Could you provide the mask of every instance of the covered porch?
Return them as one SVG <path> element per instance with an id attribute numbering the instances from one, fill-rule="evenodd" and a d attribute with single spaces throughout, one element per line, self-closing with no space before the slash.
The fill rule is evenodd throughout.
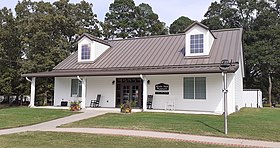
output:
<path id="1" fill-rule="evenodd" d="M 71 102 L 76 101 L 80 101 L 81 109 L 90 108 L 91 101 L 96 99 L 97 95 L 101 95 L 100 101 L 98 106 L 102 108 L 119 108 L 121 104 L 125 103 L 127 101 L 131 101 L 134 109 L 140 109 L 144 111 L 147 109 L 147 93 L 148 89 L 147 85 L 148 81 L 145 75 L 139 74 L 141 75 L 125 76 L 88 76 L 55 77 L 54 86 L 54 102 L 53 107 L 60 107 L 62 108 L 69 107 Z M 35 107 L 36 89 L 36 77 L 25 77 L 31 83 L 30 102 L 29 107 Z"/>
<path id="2" fill-rule="evenodd" d="M 95 100 L 98 94 L 101 94 L 99 106 L 97 109 L 115 109 L 119 110 L 119 106 L 127 100 L 135 101 L 133 109 L 139 109 L 144 111 L 163 112 L 184 112 L 204 114 L 222 114 L 223 110 L 222 90 L 221 73 L 214 73 L 210 74 L 180 74 L 158 75 L 127 75 L 87 76 L 78 76 L 71 75 L 55 76 L 54 93 L 54 107 L 60 107 L 62 102 L 67 102 L 68 107 L 71 101 L 81 101 L 81 107 L 84 109 L 91 109 L 90 106 L 91 100 Z M 184 96 L 184 84 L 185 78 L 193 78 L 196 77 L 205 77 L 205 99 L 186 99 Z M 31 100 L 30 107 L 34 107 L 35 93 L 35 85 L 36 77 L 30 78 L 31 84 Z M 151 109 L 146 109 L 148 108 L 147 104 L 149 95 L 153 96 Z M 229 87 L 234 87 L 233 75 L 229 74 Z M 231 100 L 230 104 L 234 104 L 234 92 L 228 92 Z M 73 87 L 73 80 L 76 80 L 78 86 Z M 77 89 L 73 92 L 73 88 Z"/>

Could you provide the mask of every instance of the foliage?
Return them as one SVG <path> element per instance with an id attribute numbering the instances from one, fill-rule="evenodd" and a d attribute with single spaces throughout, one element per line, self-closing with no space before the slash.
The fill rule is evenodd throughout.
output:
<path id="1" fill-rule="evenodd" d="M 14 17 L 13 18 L 12 10 L 5 7 L 4 8 L 0 10 L 0 67 L 0 94 L 5 94 L 9 95 L 20 94 L 21 92 L 20 88 L 18 87 L 21 81 L 20 76 L 20 71 L 18 70 L 21 66 L 21 58 L 22 54 L 20 48 L 20 42 L 18 34 L 18 30 L 16 27 L 16 23 L 17 23 Z"/>
<path id="2" fill-rule="evenodd" d="M 44 147 L 42 148 L 51 147 L 71 147 L 79 145 L 79 147 L 88 148 L 92 147 L 97 148 L 128 148 L 132 147 L 143 148 L 152 148 L 156 147 L 165 148 L 184 148 L 188 147 L 195 148 L 223 148 L 226 146 L 212 145 L 197 143 L 193 143 L 182 141 L 178 141 L 166 139 L 150 138 L 139 137 L 131 136 L 119 136 L 96 134 L 73 133 L 59 132 L 26 132 L 20 133 L 0 136 L 1 147 L 26 148 L 34 147 L 39 148 Z"/>
<path id="3" fill-rule="evenodd" d="M 28 94 L 30 85 L 25 79 L 20 77 L 20 74 L 25 73 L 40 72 L 49 71 L 71 53 L 76 51 L 76 40 L 80 34 L 87 32 L 99 37 L 101 36 L 101 32 L 99 28 L 100 24 L 92 10 L 92 4 L 84 1 L 74 4 L 69 2 L 69 0 L 59 0 L 52 3 L 40 1 L 23 0 L 18 2 L 15 8 L 14 15 L 10 9 L 4 8 L 0 10 L 0 70 L 1 73 L 0 78 L 0 94 L 9 95 L 13 95 Z M 43 100 L 36 100 L 46 105 L 48 95 L 53 93 L 53 78 L 41 78 L 36 80 L 36 98 L 43 98 Z"/>
<path id="4" fill-rule="evenodd" d="M 109 11 L 110 12 L 106 13 L 105 20 L 103 24 L 103 29 L 105 38 L 109 39 L 120 38 L 126 38 L 146 36 L 153 35 L 163 34 L 167 34 L 167 30 L 164 23 L 159 21 L 158 19 L 158 15 L 153 12 L 152 7 L 147 4 L 142 3 L 138 6 L 135 6 L 135 4 L 133 0 L 114 0 L 114 1 L 111 5 L 110 3 Z"/>
<path id="5" fill-rule="evenodd" d="M 80 105 L 81 101 L 72 101 L 74 102 L 70 102 L 70 111 L 77 111 L 81 110 L 81 106 Z"/>
<path id="6" fill-rule="evenodd" d="M 0 123 L 0 129 L 8 128 L 25 126 L 27 125 L 31 125 L 47 121 L 63 117 L 68 116 L 73 114 L 73 113 L 66 110 L 41 109 L 22 107 L 19 107 L 15 108 L 10 108 L 0 109 L 0 118 L 6 120 L 1 120 Z"/>
<path id="7" fill-rule="evenodd" d="M 193 21 L 187 17 L 183 16 L 180 17 L 173 22 L 170 26 L 169 30 L 170 34 L 175 34 L 184 32 L 184 31 L 188 26 L 192 24 Z"/>
<path id="8" fill-rule="evenodd" d="M 141 3 L 140 5 L 136 7 L 136 21 L 135 25 L 136 35 L 138 37 L 148 36 L 155 35 L 162 35 L 167 34 L 168 31 L 166 27 L 165 29 L 165 23 L 160 21 L 158 15 L 153 12 L 152 8 L 149 4 Z"/>
<path id="9" fill-rule="evenodd" d="M 88 128 L 92 127 L 111 128 L 117 128 L 139 130 L 149 130 L 167 132 L 184 133 L 189 134 L 202 135 L 221 136 L 238 138 L 253 139 L 273 141 L 280 141 L 280 135 L 278 134 L 280 121 L 280 108 L 244 108 L 237 112 L 229 115 L 228 120 L 228 135 L 224 135 L 223 130 L 223 119 L 224 119 L 222 115 L 205 115 L 185 114 L 163 113 L 159 113 L 139 112 L 127 115 L 122 114 L 110 113 L 96 117 L 64 125 L 64 127 L 71 127 L 80 128 L 84 127 Z"/>

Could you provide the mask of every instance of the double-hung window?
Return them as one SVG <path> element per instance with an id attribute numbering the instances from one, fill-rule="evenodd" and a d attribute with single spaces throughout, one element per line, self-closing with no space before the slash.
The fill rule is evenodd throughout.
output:
<path id="1" fill-rule="evenodd" d="M 206 78 L 204 77 L 185 77 L 184 80 L 184 99 L 206 99 Z"/>
<path id="2" fill-rule="evenodd" d="M 190 35 L 190 53 L 195 53 L 193 54 L 198 53 L 203 53 L 204 51 L 203 52 L 204 48 L 204 39 L 203 34 L 197 34 L 193 35 Z"/>
<path id="3" fill-rule="evenodd" d="M 71 82 L 71 97 L 81 97 L 82 93 L 82 82 L 77 79 L 72 79 Z"/>
<path id="4" fill-rule="evenodd" d="M 90 58 L 91 50 L 90 52 L 91 49 L 89 44 L 84 44 L 86 45 L 82 45 L 81 52 L 81 59 L 84 60 L 89 60 Z"/>

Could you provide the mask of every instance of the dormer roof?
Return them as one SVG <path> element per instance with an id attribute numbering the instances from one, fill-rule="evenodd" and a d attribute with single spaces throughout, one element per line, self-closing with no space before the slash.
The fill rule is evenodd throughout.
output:
<path id="1" fill-rule="evenodd" d="M 188 31 L 196 25 L 197 25 L 205 29 L 206 30 L 210 31 L 210 32 L 215 39 L 216 39 L 216 38 L 212 32 L 212 31 L 208 29 L 210 28 L 205 25 L 197 21 L 195 21 L 185 29 L 184 32 L 187 32 Z"/>
<path id="2" fill-rule="evenodd" d="M 87 33 L 83 33 L 77 40 L 78 42 L 84 37 L 86 37 L 92 41 L 95 41 L 105 45 L 110 46 L 110 44 L 106 41 L 98 38 L 92 35 Z"/>

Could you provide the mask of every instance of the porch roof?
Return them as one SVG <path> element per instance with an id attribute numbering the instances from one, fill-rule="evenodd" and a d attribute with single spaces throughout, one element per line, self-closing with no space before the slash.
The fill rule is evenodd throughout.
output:
<path id="1" fill-rule="evenodd" d="M 47 72 L 31 73 L 26 74 L 22 74 L 22 77 L 63 77 L 84 76 L 107 76 L 128 75 L 138 75 L 142 74 L 147 75 L 156 75 L 177 74 L 189 74 L 216 73 L 220 73 L 221 71 L 219 68 L 219 64 L 214 64 L 212 65 L 200 65 L 184 67 L 180 66 L 176 67 L 172 66 L 173 67 L 146 67 L 130 68 L 100 69 L 91 69 L 75 70 L 77 69 L 71 70 L 55 70 Z M 237 63 L 233 65 L 232 65 L 228 71 L 230 73 L 234 73 L 238 68 L 239 67 Z"/>

